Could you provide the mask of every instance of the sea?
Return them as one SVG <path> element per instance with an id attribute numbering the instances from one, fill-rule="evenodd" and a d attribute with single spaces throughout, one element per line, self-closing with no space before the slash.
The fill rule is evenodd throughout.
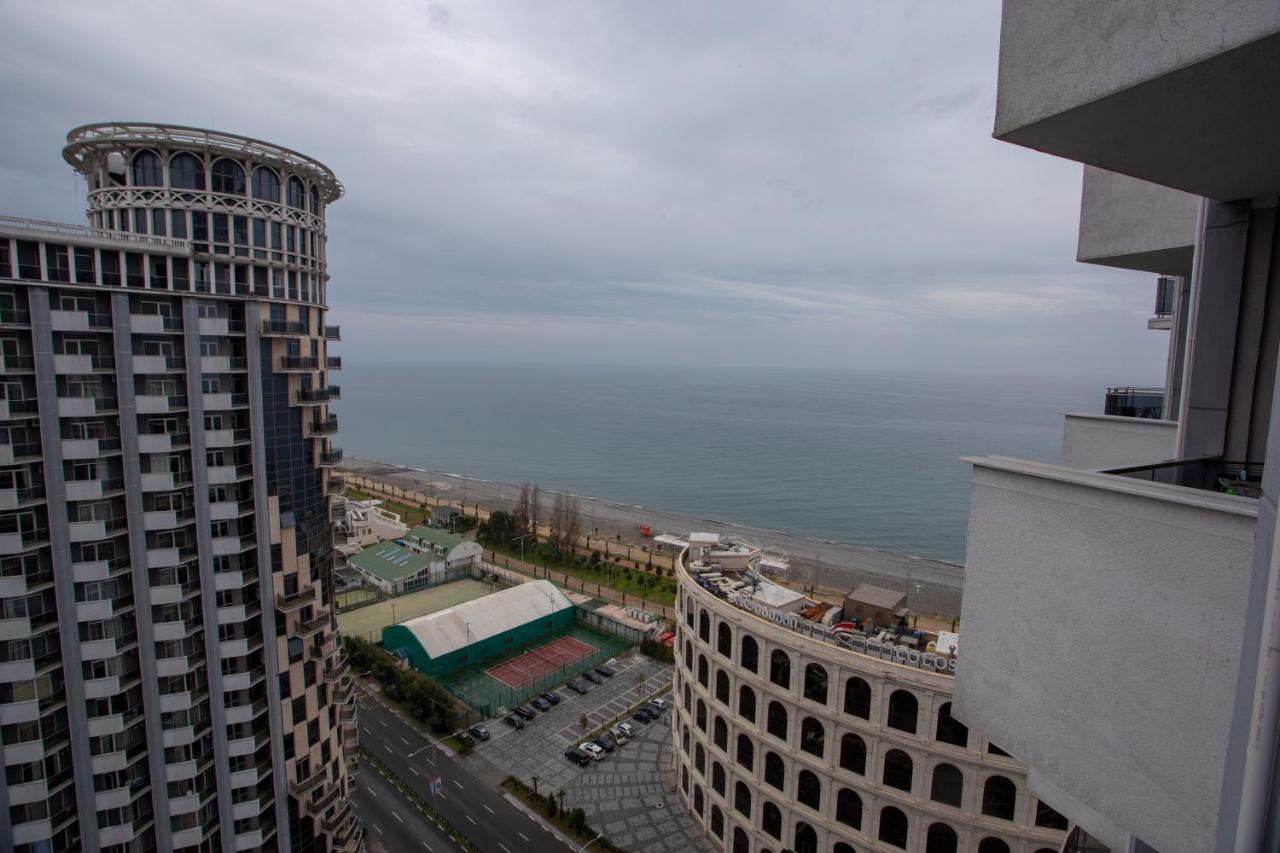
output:
<path id="1" fill-rule="evenodd" d="M 489 364 L 365 364 L 346 358 L 342 379 L 338 444 L 349 454 L 401 465 L 504 482 L 533 482 L 549 489 L 959 563 L 964 561 L 971 470 L 962 457 L 995 454 L 1056 463 L 1061 450 L 1062 412 L 1101 412 L 1106 382 L 1098 379 L 841 370 Z"/>

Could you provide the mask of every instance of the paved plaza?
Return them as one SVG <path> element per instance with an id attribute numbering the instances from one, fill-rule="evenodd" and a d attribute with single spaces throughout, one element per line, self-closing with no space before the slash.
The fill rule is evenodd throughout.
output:
<path id="1" fill-rule="evenodd" d="M 580 719 L 587 716 L 589 733 L 671 684 L 672 668 L 635 652 L 616 659 L 618 674 L 582 697 L 563 687 L 555 691 L 563 698 L 560 704 L 527 724 L 525 730 L 514 730 L 495 720 L 489 727 L 493 737 L 463 759 L 475 774 L 495 781 L 510 775 L 529 783 L 536 774 L 540 792 L 564 790 L 566 808 L 582 807 L 592 827 L 629 851 L 660 853 L 712 850 L 695 822 L 684 811 L 671 784 L 671 735 L 669 713 L 647 725 L 632 721 L 638 735 L 600 761 L 581 768 L 564 758 L 563 751 L 585 739 Z"/>

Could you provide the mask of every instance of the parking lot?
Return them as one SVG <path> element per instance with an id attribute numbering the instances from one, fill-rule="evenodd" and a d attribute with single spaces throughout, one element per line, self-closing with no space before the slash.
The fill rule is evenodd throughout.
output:
<path id="1" fill-rule="evenodd" d="M 581 696 L 561 686 L 556 691 L 562 702 L 516 731 L 498 720 L 487 722 L 492 737 L 463 759 L 477 775 L 499 778 L 511 775 L 529 783 L 536 774 L 540 791 L 564 791 L 566 808 L 582 807 L 592 827 L 628 850 L 658 852 L 711 849 L 693 820 L 684 812 L 672 788 L 670 712 L 648 724 L 631 721 L 637 735 L 601 760 L 582 768 L 565 758 L 564 751 L 586 739 L 580 720 L 586 715 L 588 734 L 671 683 L 672 667 L 636 653 L 616 658 L 617 675 Z"/>

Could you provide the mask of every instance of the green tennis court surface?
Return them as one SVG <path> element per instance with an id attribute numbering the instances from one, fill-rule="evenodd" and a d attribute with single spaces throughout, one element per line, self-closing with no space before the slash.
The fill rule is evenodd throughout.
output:
<path id="1" fill-rule="evenodd" d="M 354 636 L 380 643 L 382 627 L 435 612 L 487 595 L 493 591 L 491 586 L 474 579 L 462 579 L 386 600 L 338 615 L 337 619 L 341 634 L 348 636 Z"/>
<path id="2" fill-rule="evenodd" d="M 629 647 L 629 643 L 625 640 L 578 625 L 551 632 L 532 642 L 528 642 L 444 676 L 441 680 L 445 687 L 485 716 L 492 717 L 499 707 L 510 707 L 581 674 L 586 668 L 595 666 L 617 655 Z M 586 656 L 553 668 L 519 688 L 512 688 L 486 672 L 564 637 L 572 638 L 592 648 Z"/>

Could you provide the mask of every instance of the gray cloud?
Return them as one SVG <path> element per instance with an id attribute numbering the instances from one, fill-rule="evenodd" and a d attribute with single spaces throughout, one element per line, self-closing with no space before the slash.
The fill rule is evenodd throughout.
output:
<path id="1" fill-rule="evenodd" d="M 0 189 L 4 213 L 79 220 L 83 193 L 58 154 L 66 129 L 92 120 L 139 119 L 218 127 L 297 147 L 334 167 L 349 192 L 330 212 L 331 299 L 348 359 L 518 358 L 557 361 L 855 365 L 1114 372 L 1118 382 L 1158 378 L 1165 339 L 1143 329 L 1152 291 L 1150 278 L 1073 263 L 1080 167 L 990 140 L 999 15 L 995 4 L 870 4 L 380 3 L 62 4 L 10 1 L 0 6 L 6 38 Z"/>

